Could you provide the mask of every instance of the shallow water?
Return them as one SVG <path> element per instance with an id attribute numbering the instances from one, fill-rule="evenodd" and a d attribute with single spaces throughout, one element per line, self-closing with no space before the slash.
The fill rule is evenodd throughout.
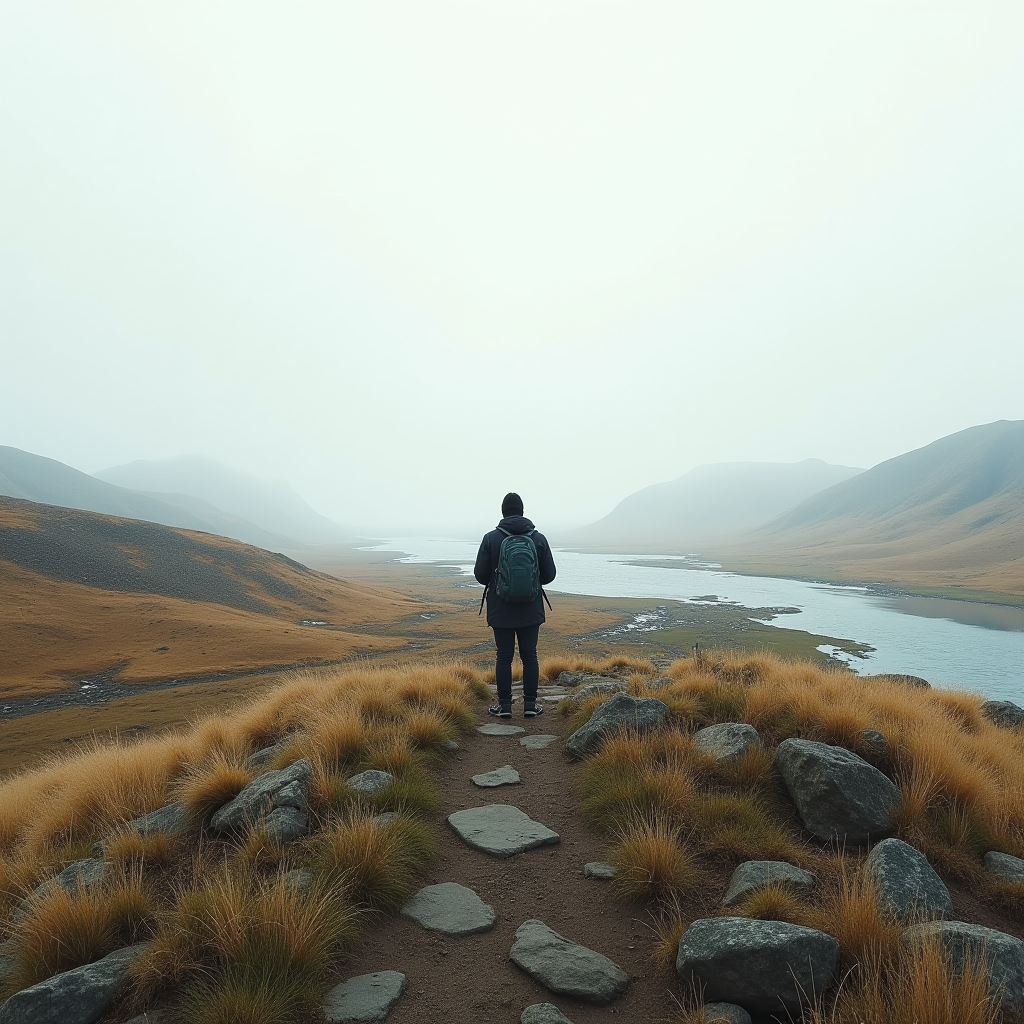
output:
<path id="1" fill-rule="evenodd" d="M 965 689 L 1024 704 L 1024 609 L 932 598 L 875 595 L 859 587 L 843 587 L 778 578 L 735 575 L 677 556 L 656 556 L 641 560 L 635 556 L 584 553 L 555 549 L 558 577 L 547 591 L 596 596 L 689 601 L 710 596 L 756 608 L 786 606 L 800 609 L 799 614 L 782 616 L 770 625 L 857 641 L 876 649 L 864 659 L 852 659 L 852 666 L 861 673 L 896 672 L 920 675 L 936 685 Z M 478 542 L 406 537 L 389 540 L 375 549 L 406 553 L 400 561 L 449 565 L 470 577 Z M 647 560 L 670 564 L 651 565 Z"/>

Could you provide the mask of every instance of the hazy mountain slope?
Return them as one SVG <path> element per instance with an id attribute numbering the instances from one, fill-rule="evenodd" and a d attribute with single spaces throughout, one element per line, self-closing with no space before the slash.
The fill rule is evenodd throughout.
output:
<path id="1" fill-rule="evenodd" d="M 0 696 L 57 690 L 97 672 L 127 682 L 243 671 L 259 667 L 340 659 L 357 651 L 388 650 L 402 645 L 403 640 L 360 632 L 355 627 L 395 623 L 423 607 L 402 596 L 344 581 L 310 569 L 285 557 L 221 537 L 11 498 L 0 498 L 0 649 L 3 653 Z M 304 620 L 328 623 L 330 627 L 303 625 Z"/>
<path id="2" fill-rule="evenodd" d="M 190 497 L 202 500 L 229 514 L 242 517 L 270 533 L 291 538 L 301 543 L 318 544 L 341 542 L 351 537 L 345 530 L 313 509 L 285 483 L 271 483 L 236 471 L 212 461 L 195 456 L 158 461 L 142 460 L 100 471 L 95 476 L 109 483 L 143 492 L 176 496 L 165 500 L 183 501 Z"/>
<path id="3" fill-rule="evenodd" d="M 174 527 L 221 534 L 262 546 L 282 547 L 290 538 L 267 531 L 240 517 L 227 514 L 209 504 L 181 496 L 156 496 L 120 487 L 77 470 L 58 461 L 10 447 L 0 446 L 0 495 L 102 514 L 142 520 Z"/>
<path id="4" fill-rule="evenodd" d="M 858 476 L 811 497 L 729 548 L 717 548 L 714 553 L 735 567 L 786 567 L 792 571 L 826 572 L 857 580 L 880 579 L 926 586 L 962 586 L 1024 594 L 1024 421 L 1000 421 L 967 429 L 883 463 Z"/>
<path id="5" fill-rule="evenodd" d="M 811 495 L 862 472 L 855 468 L 832 465 L 813 458 L 797 463 L 730 463 L 699 466 L 674 481 L 653 485 L 631 495 L 620 502 L 610 514 L 594 524 L 558 535 L 559 542 L 568 544 L 616 545 L 633 550 L 656 550 L 692 546 L 708 540 L 738 534 L 762 524 Z"/>

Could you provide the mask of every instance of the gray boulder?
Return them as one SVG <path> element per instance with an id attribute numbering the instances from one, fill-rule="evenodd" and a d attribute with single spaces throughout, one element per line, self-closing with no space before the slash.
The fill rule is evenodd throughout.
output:
<path id="1" fill-rule="evenodd" d="M 585 677 L 585 673 L 577 673 L 566 670 L 560 673 L 555 680 L 559 685 L 567 687 L 573 687 L 579 685 Z"/>
<path id="2" fill-rule="evenodd" d="M 601 679 L 601 680 L 583 685 L 572 694 L 573 701 L 581 702 L 597 696 L 622 692 L 627 689 L 627 684 L 619 680 Z"/>
<path id="3" fill-rule="evenodd" d="M 282 844 L 292 843 L 305 833 L 308 824 L 306 813 L 293 806 L 276 807 L 264 820 L 263 827 L 266 834 L 272 841 Z"/>
<path id="4" fill-rule="evenodd" d="M 515 785 L 521 783 L 521 778 L 517 770 L 510 764 L 491 771 L 472 776 L 471 781 L 477 786 L 483 788 L 493 788 L 508 785 Z"/>
<path id="5" fill-rule="evenodd" d="M 245 825 L 256 821 L 265 814 L 279 807 L 291 806 L 303 811 L 306 807 L 306 793 L 312 772 L 311 761 L 303 758 L 280 770 L 267 772 L 259 776 L 251 782 L 232 800 L 217 811 L 211 819 L 211 827 L 216 832 L 225 833 L 238 831 Z"/>
<path id="6" fill-rule="evenodd" d="M 540 1003 L 528 1006 L 523 1010 L 520 1019 L 520 1024 L 574 1024 L 556 1007 L 550 1003 Z"/>
<path id="7" fill-rule="evenodd" d="M 31 896 L 22 900 L 11 917 L 16 921 L 22 920 L 31 912 L 32 900 L 41 898 L 57 885 L 73 896 L 81 888 L 87 891 L 101 884 L 106 877 L 110 867 L 109 863 L 100 859 L 84 859 L 70 864 L 56 875 L 46 880 L 36 887 Z"/>
<path id="8" fill-rule="evenodd" d="M 187 818 L 184 805 L 178 801 L 164 806 L 130 821 L 127 825 L 140 835 L 146 837 L 161 833 L 170 836 L 179 835 L 184 831 L 187 823 Z"/>
<path id="9" fill-rule="evenodd" d="M 374 769 L 370 769 L 350 777 L 346 780 L 348 787 L 360 793 L 371 795 L 391 784 L 394 780 L 394 776 L 388 772 Z"/>
<path id="10" fill-rule="evenodd" d="M 105 1013 L 120 989 L 129 966 L 147 949 L 145 943 L 115 951 L 98 961 L 61 973 L 14 994 L 0 1007 L 0 1024 L 92 1024 Z"/>
<path id="11" fill-rule="evenodd" d="M 324 999 L 322 1010 L 327 1020 L 333 1024 L 359 1024 L 383 1021 L 407 987 L 407 976 L 397 971 L 382 971 L 371 974 L 354 977 L 330 990 Z"/>
<path id="12" fill-rule="evenodd" d="M 999 931 L 959 921 L 931 921 L 910 926 L 903 934 L 903 942 L 912 945 L 936 941 L 940 943 L 955 972 L 962 973 L 967 958 L 976 964 L 984 961 L 988 968 L 990 991 L 1005 1007 L 1017 1012 L 1024 1010 L 1024 942 L 1015 937 Z"/>
<path id="13" fill-rule="evenodd" d="M 689 926 L 680 939 L 676 964 L 677 973 L 685 985 L 702 986 L 705 998 L 737 1003 L 752 1013 L 800 1012 L 801 993 L 822 992 L 830 985 L 839 957 L 839 945 L 835 938 L 817 930 L 783 922 L 730 917 L 698 919 Z"/>
<path id="14" fill-rule="evenodd" d="M 730 907 L 737 905 L 754 892 L 770 885 L 780 885 L 798 892 L 806 893 L 812 890 L 816 881 L 816 876 L 812 873 L 783 861 L 749 861 L 741 864 L 735 869 L 723 900 L 723 906 Z"/>
<path id="15" fill-rule="evenodd" d="M 777 746 L 774 761 L 806 829 L 819 839 L 863 846 L 873 839 L 887 836 L 893 832 L 892 814 L 900 806 L 900 791 L 885 775 L 858 755 L 844 748 L 802 739 L 787 739 Z"/>
<path id="16" fill-rule="evenodd" d="M 624 729 L 640 732 L 646 732 L 660 727 L 670 714 L 668 706 L 655 698 L 637 698 L 625 693 L 619 693 L 597 707 L 589 720 L 566 740 L 565 748 L 570 757 L 581 758 L 596 751 L 604 739 Z"/>
<path id="17" fill-rule="evenodd" d="M 896 838 L 889 838 L 874 846 L 865 861 L 864 871 L 867 878 L 873 885 L 880 908 L 894 918 L 905 921 L 915 918 L 951 918 L 954 910 L 949 891 L 923 854 L 912 846 Z"/>
<path id="18" fill-rule="evenodd" d="M 284 879 L 285 885 L 291 890 L 298 893 L 306 893 L 311 889 L 314 881 L 314 875 L 311 869 L 307 868 L 296 868 L 286 872 Z"/>
<path id="19" fill-rule="evenodd" d="M 402 914 L 416 921 L 424 928 L 453 936 L 463 936 L 485 932 L 493 928 L 497 920 L 493 907 L 483 902 L 474 890 L 453 882 L 448 882 L 423 887 L 401 910 Z"/>
<path id="20" fill-rule="evenodd" d="M 871 729 L 864 729 L 861 733 L 862 740 L 869 751 L 875 755 L 882 755 L 888 752 L 888 744 L 883 734 L 877 730 Z"/>
<path id="21" fill-rule="evenodd" d="M 699 730 L 694 736 L 698 749 L 703 753 L 709 755 L 717 762 L 730 761 L 740 757 L 752 749 L 761 745 L 761 737 L 754 727 L 746 723 L 719 723 Z"/>
<path id="22" fill-rule="evenodd" d="M 752 1024 L 750 1015 L 740 1006 L 725 1002 L 706 1003 L 702 1008 L 705 1024 Z"/>
<path id="23" fill-rule="evenodd" d="M 1024 860 L 1007 854 L 995 851 L 985 853 L 983 860 L 985 868 L 992 874 L 1006 882 L 1024 884 Z"/>
<path id="24" fill-rule="evenodd" d="M 991 700 L 983 703 L 980 709 L 982 714 L 998 727 L 1009 729 L 1015 729 L 1024 725 L 1024 709 L 1010 701 L 995 701 Z"/>
<path id="25" fill-rule="evenodd" d="M 583 873 L 586 878 L 594 880 L 610 881 L 616 878 L 618 874 L 617 869 L 612 864 L 604 862 L 589 862 L 584 865 Z"/>
<path id="26" fill-rule="evenodd" d="M 577 998 L 600 1005 L 608 1004 L 625 992 L 629 984 L 629 976 L 619 967 L 603 955 L 566 939 L 538 920 L 527 920 L 517 931 L 510 955 L 513 962 L 550 991 Z"/>
<path id="27" fill-rule="evenodd" d="M 539 822 L 532 821 L 526 813 L 511 805 L 493 804 L 475 808 L 469 808 L 455 812 L 448 817 L 448 823 L 467 844 L 493 856 L 504 858 L 544 845 L 554 844 L 560 841 L 559 835 Z"/>
<path id="28" fill-rule="evenodd" d="M 650 680 L 644 683 L 645 688 L 650 691 L 660 691 L 672 685 L 675 681 L 671 676 L 661 676 Z"/>
<path id="29" fill-rule="evenodd" d="M 262 768 L 269 764 L 281 754 L 290 741 L 288 740 L 282 740 L 274 744 L 261 749 L 250 755 L 246 760 L 246 766 L 252 769 Z"/>

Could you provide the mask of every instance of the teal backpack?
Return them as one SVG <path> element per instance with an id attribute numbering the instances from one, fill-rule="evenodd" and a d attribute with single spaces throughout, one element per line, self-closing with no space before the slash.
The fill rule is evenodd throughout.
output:
<path id="1" fill-rule="evenodd" d="M 495 578 L 495 593 L 502 600 L 512 603 L 529 603 L 536 599 L 541 592 L 538 552 L 532 534 L 536 531 L 515 535 L 499 527 L 498 528 L 505 536 L 501 543 Z"/>

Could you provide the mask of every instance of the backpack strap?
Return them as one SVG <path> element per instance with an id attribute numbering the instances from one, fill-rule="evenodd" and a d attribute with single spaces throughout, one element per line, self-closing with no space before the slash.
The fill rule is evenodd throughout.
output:
<path id="1" fill-rule="evenodd" d="M 553 610 L 551 603 L 543 587 L 541 587 L 541 593 L 545 602 L 547 603 L 549 610 Z"/>

